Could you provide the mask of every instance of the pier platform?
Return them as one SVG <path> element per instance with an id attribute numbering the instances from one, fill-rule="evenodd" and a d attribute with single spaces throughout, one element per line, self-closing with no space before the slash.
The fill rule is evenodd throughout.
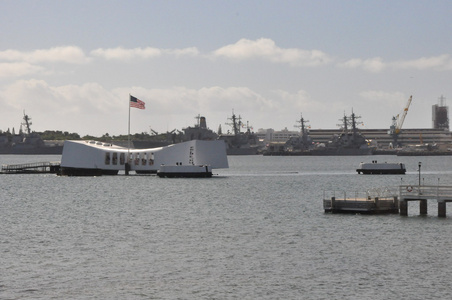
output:
<path id="1" fill-rule="evenodd" d="M 372 214 L 395 214 L 399 213 L 398 197 L 394 195 L 382 194 L 379 195 L 368 191 L 363 195 L 360 193 L 354 193 L 348 194 L 344 192 L 334 192 L 332 196 L 326 197 L 324 192 L 323 204 L 325 212 L 336 213 L 349 213 Z"/>
<path id="2" fill-rule="evenodd" d="M 419 207 L 420 215 L 427 215 L 427 201 L 436 201 L 438 205 L 438 217 L 446 217 L 446 204 L 452 201 L 452 186 L 428 185 L 399 185 L 396 191 L 393 189 L 384 189 L 384 192 L 375 192 L 368 191 L 363 193 L 329 192 L 324 191 L 323 204 L 325 212 L 338 213 L 384 214 L 393 214 L 398 213 L 402 216 L 408 216 L 408 202 L 419 201 Z"/>
<path id="3" fill-rule="evenodd" d="M 0 172 L 0 174 L 31 174 L 50 173 L 57 174 L 60 169 L 60 162 L 39 162 L 35 163 L 17 164 L 2 165 Z"/>

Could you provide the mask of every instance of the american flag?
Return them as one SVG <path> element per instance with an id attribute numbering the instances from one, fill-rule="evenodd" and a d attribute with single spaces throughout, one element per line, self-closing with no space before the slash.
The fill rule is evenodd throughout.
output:
<path id="1" fill-rule="evenodd" d="M 131 95 L 130 96 L 130 107 L 132 107 L 140 109 L 145 109 L 145 102 L 142 101 Z"/>

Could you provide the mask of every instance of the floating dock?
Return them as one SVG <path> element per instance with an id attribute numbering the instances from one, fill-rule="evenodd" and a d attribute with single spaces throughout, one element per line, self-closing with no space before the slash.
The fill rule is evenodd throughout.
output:
<path id="1" fill-rule="evenodd" d="M 0 172 L 0 174 L 33 174 L 48 173 L 57 174 L 60 169 L 60 162 L 39 162 L 35 163 L 17 164 L 2 165 Z"/>
<path id="2" fill-rule="evenodd" d="M 420 215 L 427 215 L 427 201 L 436 201 L 438 205 L 438 217 L 446 217 L 446 203 L 452 202 L 452 186 L 428 185 L 399 185 L 397 191 L 385 189 L 384 193 L 377 193 L 368 191 L 359 196 L 358 192 L 348 194 L 345 192 L 324 192 L 323 203 L 325 212 L 336 213 L 349 213 L 372 214 L 394 214 L 398 213 L 402 216 L 408 216 L 408 202 L 419 201 L 419 207 Z"/>
<path id="3" fill-rule="evenodd" d="M 323 206 L 326 213 L 349 213 L 372 214 L 395 214 L 399 213 L 399 208 L 398 197 L 394 195 L 375 195 L 374 193 L 366 192 L 364 196 L 359 193 L 353 193 L 348 195 L 344 192 L 334 192 L 332 197 L 326 197 L 324 192 Z"/>

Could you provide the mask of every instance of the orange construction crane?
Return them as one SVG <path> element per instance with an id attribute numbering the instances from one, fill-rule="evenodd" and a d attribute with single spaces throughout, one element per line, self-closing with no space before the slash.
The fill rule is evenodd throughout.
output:
<path id="1" fill-rule="evenodd" d="M 412 101 L 412 95 L 408 100 L 407 104 L 403 111 L 402 115 L 398 114 L 395 118 L 394 116 L 392 120 L 392 126 L 391 124 L 390 129 L 388 132 L 393 138 L 393 147 L 395 148 L 400 147 L 398 140 L 399 135 L 401 132 L 402 127 L 409 108 Z"/>

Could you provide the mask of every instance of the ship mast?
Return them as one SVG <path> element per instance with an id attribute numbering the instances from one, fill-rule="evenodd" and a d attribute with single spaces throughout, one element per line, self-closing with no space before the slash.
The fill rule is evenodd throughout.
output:
<path id="1" fill-rule="evenodd" d="M 345 113 L 344 111 L 344 115 L 342 119 L 339 120 L 342 121 L 342 124 L 338 124 L 336 125 L 342 128 L 344 133 L 347 133 L 348 131 L 348 118 L 345 114 Z"/>
<path id="2" fill-rule="evenodd" d="M 301 135 L 303 144 L 306 144 L 307 140 L 307 131 L 305 125 L 306 122 L 309 122 L 309 120 L 305 120 L 302 116 L 302 113 L 300 119 L 300 120 L 295 121 L 301 125 L 295 125 L 295 127 L 301 128 Z"/>
<path id="3" fill-rule="evenodd" d="M 23 117 L 24 122 L 20 125 L 24 125 L 26 129 L 28 135 L 32 134 L 31 133 L 31 131 L 30 126 L 32 125 L 31 118 L 27 115 L 25 114 L 25 110 L 24 113 L 24 119 Z"/>
<path id="4" fill-rule="evenodd" d="M 352 131 L 354 138 L 357 134 L 357 124 L 363 124 L 360 122 L 355 121 L 361 117 L 355 115 L 353 111 L 352 110 L 351 119 Z"/>
<path id="5" fill-rule="evenodd" d="M 232 118 L 227 118 L 233 122 L 231 123 L 226 123 L 226 125 L 229 125 L 233 127 L 233 129 L 234 135 L 238 135 L 240 132 L 240 126 L 242 125 L 241 118 L 240 116 L 236 117 L 233 110 L 232 114 Z"/>

